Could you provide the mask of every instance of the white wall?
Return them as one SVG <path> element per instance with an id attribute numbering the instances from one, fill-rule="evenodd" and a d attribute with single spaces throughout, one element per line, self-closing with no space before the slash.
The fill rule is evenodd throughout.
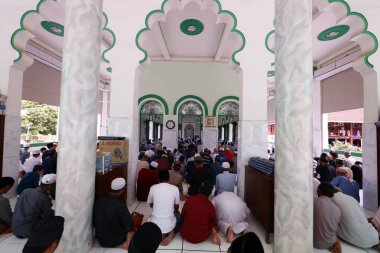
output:
<path id="1" fill-rule="evenodd" d="M 169 107 L 169 114 L 173 114 L 174 107 L 177 100 L 186 95 L 193 95 L 198 96 L 206 102 L 208 107 L 208 114 L 212 116 L 212 111 L 217 101 L 224 96 L 241 96 L 242 84 L 241 72 L 237 73 L 229 67 L 227 63 L 185 62 L 163 62 L 153 62 L 145 69 L 142 72 L 139 84 L 139 98 L 148 94 L 155 94 L 160 96 L 165 99 Z"/>

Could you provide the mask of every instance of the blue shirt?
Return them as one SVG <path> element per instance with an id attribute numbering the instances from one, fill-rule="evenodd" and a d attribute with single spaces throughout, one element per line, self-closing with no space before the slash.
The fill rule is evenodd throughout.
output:
<path id="1" fill-rule="evenodd" d="M 343 176 L 338 176 L 332 181 L 331 182 L 332 185 L 336 187 L 339 187 L 344 194 L 351 196 L 357 200 L 359 202 L 360 202 L 359 189 L 359 185 L 356 181 L 352 180 L 352 181 Z"/>
<path id="2" fill-rule="evenodd" d="M 26 174 L 25 174 L 21 181 L 20 182 L 17 187 L 17 194 L 20 195 L 25 189 L 30 188 L 37 188 L 39 184 L 40 176 L 38 173 L 34 172 L 30 172 Z"/>
<path id="3" fill-rule="evenodd" d="M 224 172 L 216 176 L 216 194 L 220 194 L 224 192 L 234 192 L 234 188 L 236 184 L 236 175 L 228 172 L 229 171 L 224 171 Z"/>
<path id="4" fill-rule="evenodd" d="M 30 156 L 30 152 L 29 152 L 26 150 L 24 150 L 21 155 L 20 160 L 22 164 L 24 164 L 26 159 L 28 159 Z"/>

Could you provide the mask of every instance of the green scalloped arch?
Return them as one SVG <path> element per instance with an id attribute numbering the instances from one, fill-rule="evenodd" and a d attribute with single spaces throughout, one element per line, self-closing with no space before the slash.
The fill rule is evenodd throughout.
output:
<path id="1" fill-rule="evenodd" d="M 246 39 L 244 35 L 240 30 L 236 29 L 237 25 L 237 19 L 235 15 L 230 11 L 226 10 L 222 10 L 222 6 L 219 0 L 214 0 L 217 4 L 219 8 L 218 13 L 219 14 L 226 14 L 230 15 L 233 19 L 234 21 L 234 25 L 232 29 L 231 28 L 231 32 L 237 33 L 242 39 L 242 44 L 241 48 L 240 48 L 232 54 L 231 58 L 233 62 L 237 65 L 241 65 L 239 64 L 241 63 L 236 60 L 236 55 L 244 49 L 246 44 Z M 150 31 L 148 23 L 149 17 L 156 13 L 160 13 L 164 14 L 164 8 L 168 0 L 164 0 L 161 6 L 161 9 L 154 10 L 148 13 L 148 14 L 145 19 L 145 28 L 142 29 L 137 33 L 135 42 L 138 49 L 144 53 L 144 58 L 138 62 L 141 64 L 147 61 L 148 57 L 148 53 L 145 49 L 140 46 L 139 42 L 139 38 L 141 34 L 147 31 Z"/>
<path id="2" fill-rule="evenodd" d="M 364 24 L 364 28 L 362 32 L 363 34 L 367 34 L 373 38 L 375 44 L 374 49 L 365 55 L 364 60 L 365 64 L 369 67 L 372 68 L 375 66 L 369 62 L 369 57 L 376 53 L 378 49 L 378 40 L 377 38 L 372 32 L 368 31 L 368 21 L 363 14 L 362 14 L 358 12 L 351 12 L 351 9 L 349 4 L 344 0 L 328 0 L 329 3 L 339 3 L 343 4 L 346 8 L 347 12 L 347 17 L 350 16 L 357 16 L 363 20 Z M 274 32 L 274 30 L 267 35 L 265 42 L 266 47 L 270 52 L 274 54 L 274 51 L 269 48 L 267 44 L 269 38 Z"/>
<path id="3" fill-rule="evenodd" d="M 173 112 L 173 115 L 177 115 L 177 111 L 180 104 L 185 100 L 192 99 L 196 100 L 202 104 L 204 108 L 205 114 L 204 116 L 208 116 L 208 108 L 206 102 L 201 98 L 197 96 L 193 95 L 188 95 L 180 98 L 175 104 Z"/>
<path id="4" fill-rule="evenodd" d="M 20 20 L 20 28 L 19 28 L 12 34 L 10 42 L 13 49 L 18 52 L 19 55 L 17 59 L 14 60 L 14 64 L 15 63 L 21 60 L 23 56 L 23 51 L 16 47 L 14 40 L 17 33 L 18 33 L 25 30 L 24 21 L 27 15 L 31 13 L 35 13 L 39 14 L 41 5 L 48 0 L 40 0 L 37 5 L 35 10 L 29 10 L 25 12 L 22 16 Z M 107 29 L 108 20 L 108 16 L 103 12 L 106 21 L 104 26 L 102 30 L 110 32 L 113 37 L 113 42 L 111 46 L 105 50 L 102 54 L 102 58 L 105 62 L 109 63 L 109 60 L 105 58 L 105 54 L 113 48 L 116 42 L 116 37 L 113 31 L 108 28 Z"/>
<path id="5" fill-rule="evenodd" d="M 273 50 L 270 48 L 268 43 L 269 41 L 270 36 L 274 33 L 275 33 L 275 30 L 273 30 L 269 32 L 265 39 L 265 45 L 267 50 L 273 54 L 275 54 L 274 50 Z"/>
<path id="6" fill-rule="evenodd" d="M 153 94 L 150 94 L 143 96 L 138 99 L 138 105 L 139 105 L 144 101 L 148 99 L 156 99 L 160 101 L 164 107 L 165 113 L 165 115 L 169 115 L 169 108 L 167 103 L 165 99 L 158 95 Z"/>
<path id="7" fill-rule="evenodd" d="M 105 16 L 105 20 L 106 20 L 102 30 L 105 31 L 109 32 L 113 38 L 113 41 L 109 48 L 103 51 L 102 55 L 102 59 L 106 62 L 109 63 L 109 61 L 105 56 L 106 53 L 112 49 L 113 49 L 116 43 L 116 38 L 115 34 L 111 29 L 107 28 L 108 22 L 108 17 L 106 13 L 104 11 L 103 13 L 104 18 Z"/>
<path id="8" fill-rule="evenodd" d="M 213 116 L 217 116 L 217 112 L 218 108 L 224 101 L 228 100 L 232 100 L 239 101 L 239 97 L 235 96 L 225 96 L 218 100 L 214 106 L 213 111 Z"/>

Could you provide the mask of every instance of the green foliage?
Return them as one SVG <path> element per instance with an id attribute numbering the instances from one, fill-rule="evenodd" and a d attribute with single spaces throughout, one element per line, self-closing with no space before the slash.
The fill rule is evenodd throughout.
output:
<path id="1" fill-rule="evenodd" d="M 334 141 L 333 144 L 332 146 L 331 144 L 331 149 L 343 151 L 349 151 L 361 153 L 362 152 L 362 148 L 361 147 L 353 146 L 350 143 L 338 141 Z"/>
<path id="2" fill-rule="evenodd" d="M 53 106 L 46 105 L 34 102 L 23 100 L 22 103 L 21 115 L 22 123 L 22 133 L 30 135 L 56 135 L 56 128 L 58 116 L 58 108 Z"/>

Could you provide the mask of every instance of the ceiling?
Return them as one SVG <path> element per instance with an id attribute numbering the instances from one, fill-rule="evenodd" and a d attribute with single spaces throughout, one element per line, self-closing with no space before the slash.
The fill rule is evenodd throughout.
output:
<path id="1" fill-rule="evenodd" d="M 26 54 L 34 59 L 49 65 L 50 66 L 59 66 L 56 69 L 60 70 L 60 64 L 63 48 L 63 41 L 65 18 L 65 0 L 41 0 L 38 4 L 35 10 L 30 10 L 24 13 L 20 22 L 21 27 L 13 34 L 11 41 L 13 48 L 19 53 L 19 57 L 14 62 L 22 61 L 25 55 Z M 106 54 L 110 49 L 112 49 L 116 41 L 114 33 L 107 27 L 108 23 L 107 15 L 103 13 L 102 45 L 101 43 L 102 60 L 100 70 L 101 80 L 105 83 L 109 83 L 111 78 L 111 70 Z"/>
<path id="2" fill-rule="evenodd" d="M 235 28 L 237 23 L 236 18 L 231 12 L 222 10 L 219 1 L 215 0 L 206 0 L 202 1 L 192 0 L 185 1 L 175 0 L 166 0 L 163 4 L 161 10 L 156 10 L 149 13 L 146 18 L 146 27 L 139 32 L 136 39 L 137 47 L 145 54 L 145 58 L 139 62 L 143 64 L 153 61 L 173 60 L 178 61 L 194 61 L 225 62 L 237 67 L 240 63 L 235 59 L 235 55 L 244 48 L 245 42 L 244 36 L 240 31 Z"/>

